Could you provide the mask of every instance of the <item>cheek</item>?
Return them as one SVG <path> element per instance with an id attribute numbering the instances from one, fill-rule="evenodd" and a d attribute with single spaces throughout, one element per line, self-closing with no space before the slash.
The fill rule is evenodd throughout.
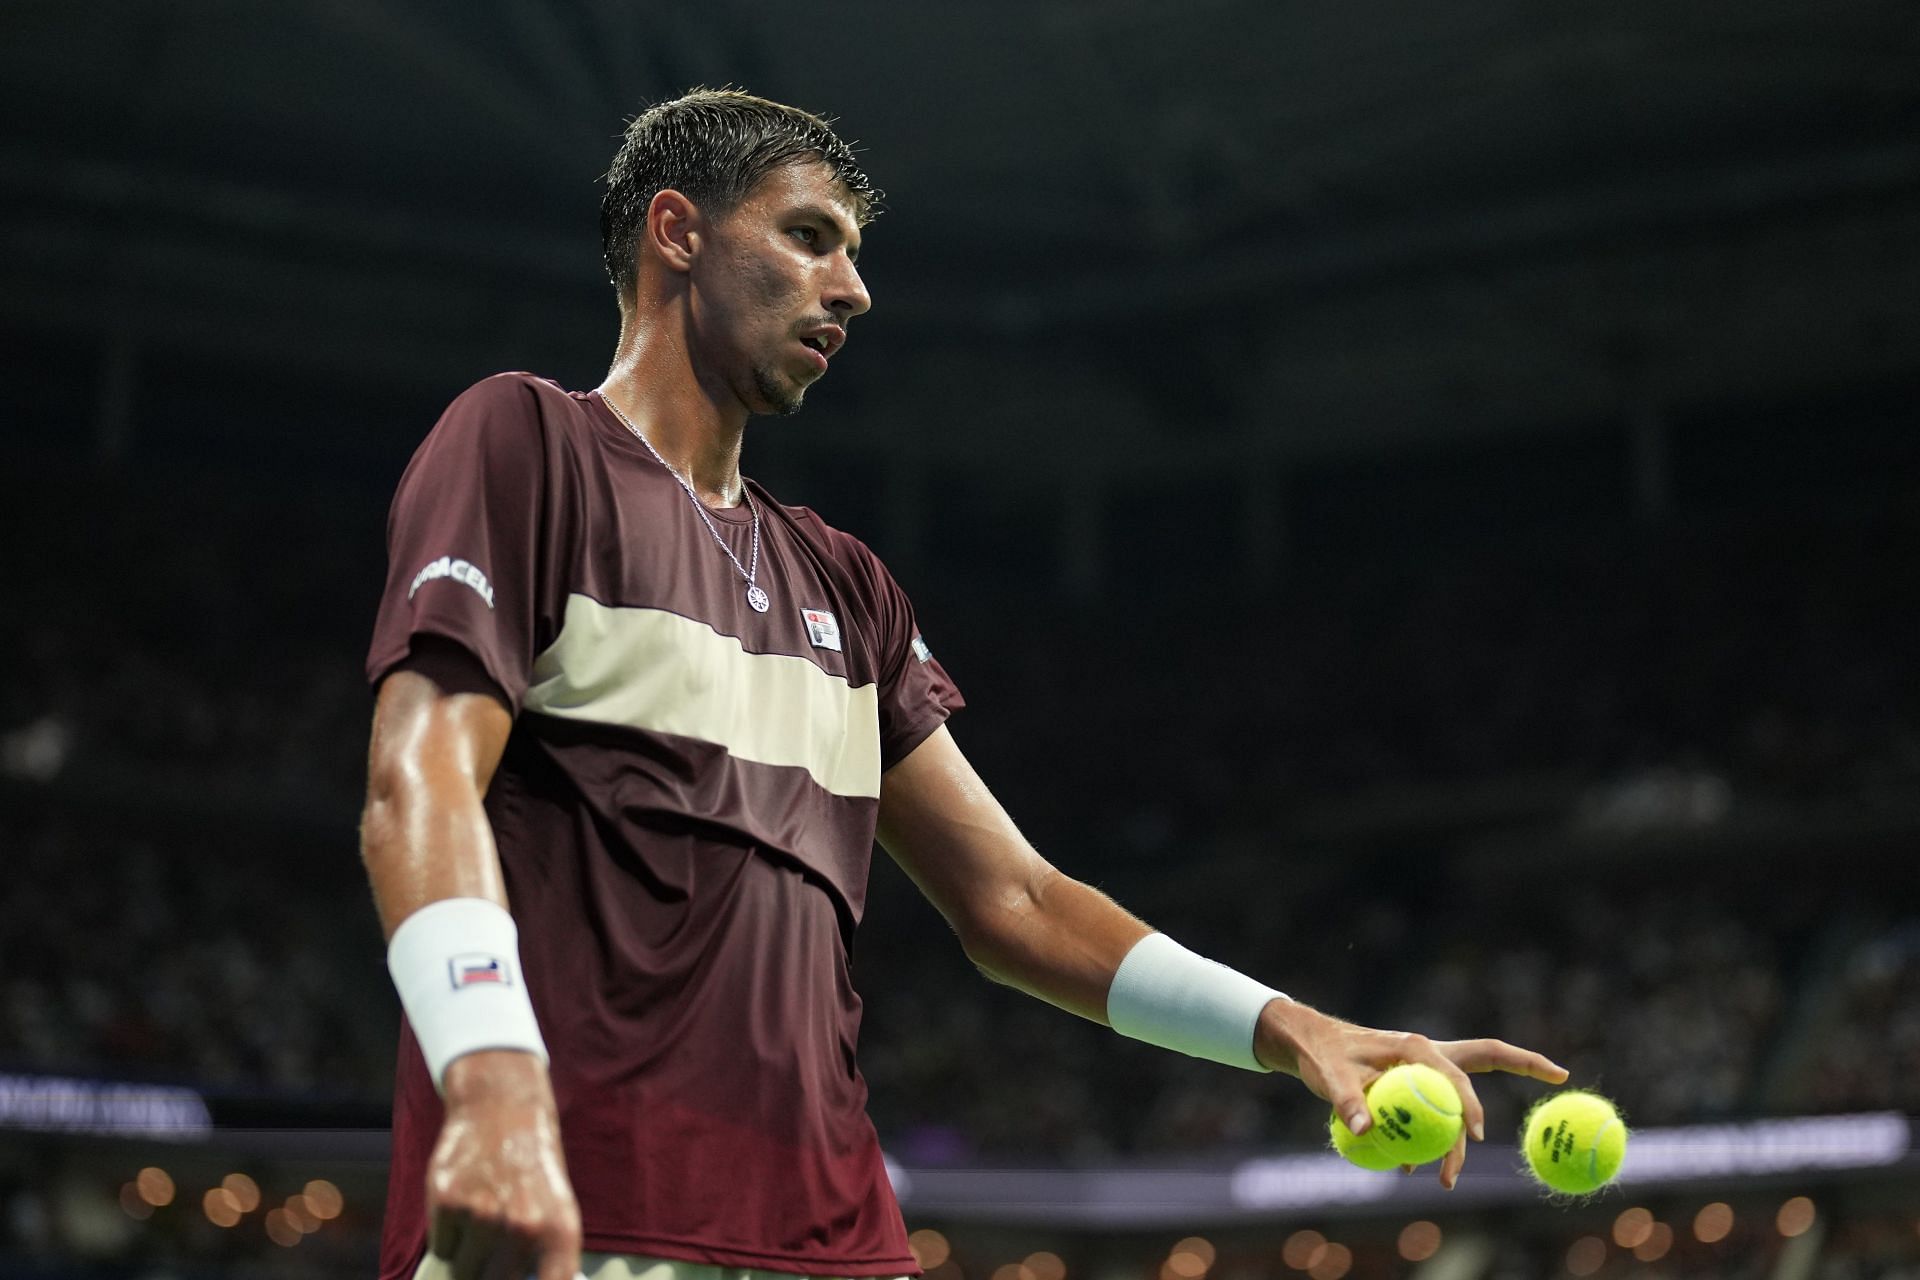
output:
<path id="1" fill-rule="evenodd" d="M 804 268 L 777 257 L 756 257 L 741 264 L 741 277 L 746 295 L 761 304 L 784 308 L 796 298 L 804 295 L 806 288 Z"/>

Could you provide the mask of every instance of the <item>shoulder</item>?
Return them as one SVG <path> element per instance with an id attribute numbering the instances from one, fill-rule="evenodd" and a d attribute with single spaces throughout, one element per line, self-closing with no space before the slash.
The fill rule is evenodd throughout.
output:
<path id="1" fill-rule="evenodd" d="M 445 417 L 485 421 L 538 419 L 579 408 L 577 398 L 552 380 L 521 371 L 496 373 L 471 385 L 451 402 Z"/>
<path id="2" fill-rule="evenodd" d="M 860 538 L 827 522 L 809 507 L 780 504 L 756 484 L 756 496 L 764 497 L 770 506 L 778 511 L 783 523 L 812 548 L 821 562 L 828 565 L 844 591 L 869 616 L 884 623 L 908 616 L 911 610 L 906 593 L 879 555 Z"/>
<path id="3" fill-rule="evenodd" d="M 588 409 L 580 397 L 551 380 L 529 373 L 516 371 L 495 374 L 472 384 L 451 401 L 433 430 L 428 444 L 464 452 L 477 450 L 490 457 L 538 454 L 585 428 Z"/>
<path id="4" fill-rule="evenodd" d="M 874 551 L 859 538 L 830 524 L 810 507 L 781 503 L 756 482 L 750 482 L 757 496 L 794 532 L 840 566 L 866 576 L 886 573 L 885 567 Z"/>

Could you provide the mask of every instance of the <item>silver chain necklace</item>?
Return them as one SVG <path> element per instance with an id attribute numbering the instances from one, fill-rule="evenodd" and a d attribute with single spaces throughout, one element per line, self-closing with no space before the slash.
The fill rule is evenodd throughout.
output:
<path id="1" fill-rule="evenodd" d="M 752 517 L 750 562 L 743 566 L 715 525 L 691 482 L 663 458 L 635 424 L 602 392 L 602 400 L 656 461 L 673 476 L 683 489 L 714 540 L 747 585 L 745 595 L 747 603 L 757 613 L 766 613 L 770 606 L 769 596 L 755 583 L 760 546 L 760 516 L 757 506 L 742 479 L 742 493 Z"/>

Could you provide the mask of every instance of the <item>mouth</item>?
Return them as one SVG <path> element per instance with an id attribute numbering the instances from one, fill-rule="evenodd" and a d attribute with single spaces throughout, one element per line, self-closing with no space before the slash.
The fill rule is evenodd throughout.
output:
<path id="1" fill-rule="evenodd" d="M 820 371 L 825 371 L 832 355 L 839 350 L 846 340 L 845 330 L 836 325 L 824 325 L 808 330 L 800 336 L 799 343 L 807 352 L 810 359 Z"/>

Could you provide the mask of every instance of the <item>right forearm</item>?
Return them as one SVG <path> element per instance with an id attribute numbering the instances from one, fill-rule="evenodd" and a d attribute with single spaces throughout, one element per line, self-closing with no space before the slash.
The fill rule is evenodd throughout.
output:
<path id="1" fill-rule="evenodd" d="M 371 776 L 361 827 L 361 850 L 385 936 L 390 939 L 396 928 L 424 905 L 451 897 L 485 898 L 506 906 L 505 891 L 491 829 L 473 779 L 460 768 L 416 758 L 400 760 Z"/>
<path id="2" fill-rule="evenodd" d="M 485 694 L 449 692 L 428 672 L 403 669 L 392 672 L 380 688 L 369 755 L 368 797 L 362 823 L 362 852 L 388 943 L 388 969 L 435 1084 L 444 1086 L 446 1068 L 463 1056 L 490 1050 L 509 1050 L 547 1057 L 519 962 L 517 926 L 507 909 L 502 872 L 483 801 L 511 730 L 511 714 L 504 702 Z"/>

